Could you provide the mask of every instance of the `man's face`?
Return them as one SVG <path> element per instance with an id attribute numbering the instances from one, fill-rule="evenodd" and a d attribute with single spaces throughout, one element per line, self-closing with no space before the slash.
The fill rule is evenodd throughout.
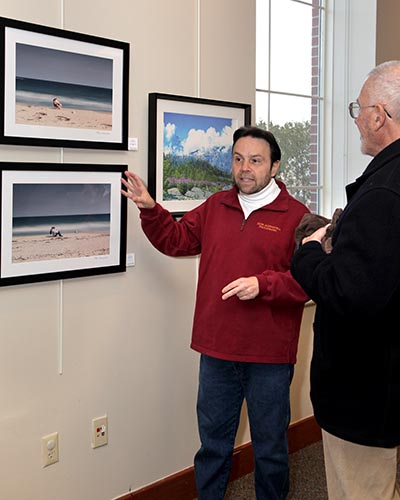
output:
<path id="1" fill-rule="evenodd" d="M 272 177 L 275 176 L 279 166 L 279 160 L 271 164 L 271 158 L 270 145 L 263 139 L 248 137 L 242 137 L 236 143 L 233 149 L 232 156 L 232 175 L 235 183 L 239 190 L 246 194 L 252 194 L 258 192 L 268 185 Z"/>
<path id="2" fill-rule="evenodd" d="M 357 101 L 360 106 L 359 116 L 355 119 L 355 123 L 359 130 L 361 143 L 361 152 L 366 155 L 374 156 L 383 148 L 380 142 L 380 137 L 377 133 L 378 129 L 377 115 L 379 111 L 377 104 L 369 93 L 369 81 L 367 80 L 363 86 Z"/>

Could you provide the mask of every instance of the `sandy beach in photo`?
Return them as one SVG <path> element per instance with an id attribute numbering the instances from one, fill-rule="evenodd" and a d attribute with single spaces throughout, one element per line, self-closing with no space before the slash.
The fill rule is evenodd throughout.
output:
<path id="1" fill-rule="evenodd" d="M 86 129 L 104 130 L 111 131 L 112 127 L 112 112 L 104 112 L 87 110 L 66 108 L 59 109 L 51 107 L 42 106 L 38 106 L 27 104 L 16 103 L 16 124 L 52 126 L 55 127 L 64 127 Z"/>
<path id="2" fill-rule="evenodd" d="M 61 237 L 53 237 L 49 235 L 21 236 L 12 238 L 12 262 L 17 263 L 61 259 L 89 257 L 104 255 L 108 255 L 110 251 L 110 233 L 100 232 L 102 233 L 66 233 Z"/>

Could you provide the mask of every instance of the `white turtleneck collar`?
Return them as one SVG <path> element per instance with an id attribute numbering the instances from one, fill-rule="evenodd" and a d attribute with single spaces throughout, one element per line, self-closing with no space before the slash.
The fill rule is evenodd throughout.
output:
<path id="1" fill-rule="evenodd" d="M 256 193 L 250 194 L 246 194 L 240 191 L 239 190 L 238 196 L 240 204 L 244 213 L 245 219 L 247 219 L 251 212 L 268 204 L 272 203 L 278 196 L 281 190 L 276 182 L 274 178 L 272 178 L 267 186 L 266 186 L 260 191 Z"/>

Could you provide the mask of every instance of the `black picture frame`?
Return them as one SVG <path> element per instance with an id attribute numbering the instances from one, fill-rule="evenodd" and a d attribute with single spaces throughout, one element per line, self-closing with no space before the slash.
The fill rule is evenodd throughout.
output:
<path id="1" fill-rule="evenodd" d="M 234 131 L 241 126 L 251 124 L 251 104 L 160 93 L 149 93 L 149 100 L 148 184 L 148 189 L 153 198 L 177 217 L 198 206 L 214 191 L 218 191 L 232 185 L 230 172 L 232 136 Z M 183 163 L 194 165 L 191 170 L 198 179 L 190 179 L 173 176 L 174 171 L 178 173 L 184 170 Z"/>
<path id="2" fill-rule="evenodd" d="M 121 272 L 126 271 L 127 209 L 126 197 L 121 194 L 121 180 L 128 165 L 107 165 L 0 162 L 0 286 L 13 285 Z"/>
<path id="3" fill-rule="evenodd" d="M 128 150 L 129 43 L 0 17 L 0 66 L 2 73 L 0 80 L 0 124 L 0 144 L 36 146 Z"/>

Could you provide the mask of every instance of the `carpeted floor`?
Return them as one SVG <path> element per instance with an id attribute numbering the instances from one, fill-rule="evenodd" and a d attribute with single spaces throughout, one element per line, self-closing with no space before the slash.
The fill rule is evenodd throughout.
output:
<path id="1" fill-rule="evenodd" d="M 322 440 L 290 455 L 289 457 L 291 486 L 289 495 L 287 500 L 328 500 L 325 475 Z M 229 484 L 225 500 L 256 500 L 253 483 L 253 474 L 249 474 Z M 397 473 L 398 481 L 400 484 L 400 447 L 398 450 L 398 464 Z"/>
<path id="2" fill-rule="evenodd" d="M 290 491 L 287 500 L 328 500 L 324 464 L 322 441 L 320 441 L 289 455 L 290 473 Z M 253 482 L 253 474 L 249 474 L 229 484 L 225 498 L 225 500 L 256 500 Z M 397 476 L 400 484 L 400 449 L 399 447 Z"/>
<path id="3" fill-rule="evenodd" d="M 327 494 L 325 477 L 323 453 L 321 440 L 297 452 L 293 453 L 289 456 L 291 485 L 288 500 L 327 500 Z M 253 483 L 253 474 L 249 474 L 229 484 L 225 500 L 256 500 Z"/>

